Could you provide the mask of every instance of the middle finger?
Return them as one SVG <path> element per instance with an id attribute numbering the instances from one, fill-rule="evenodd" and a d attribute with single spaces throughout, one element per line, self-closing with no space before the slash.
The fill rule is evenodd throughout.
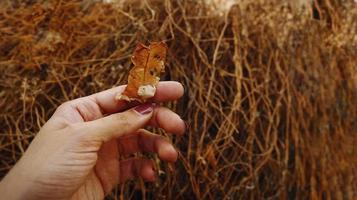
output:
<path id="1" fill-rule="evenodd" d="M 179 115 L 167 108 L 166 107 L 156 106 L 154 109 L 153 115 L 148 125 L 155 127 L 161 128 L 170 133 L 180 135 L 184 134 L 186 127 L 185 122 L 181 119 Z"/>
<path id="2" fill-rule="evenodd" d="M 178 154 L 172 144 L 164 137 L 150 132 L 144 129 L 139 129 L 136 133 L 128 135 L 121 137 L 117 140 L 118 144 L 119 153 L 123 155 L 128 155 L 139 152 L 150 152 L 157 153 L 160 159 L 170 162 L 174 162 L 177 160 Z"/>

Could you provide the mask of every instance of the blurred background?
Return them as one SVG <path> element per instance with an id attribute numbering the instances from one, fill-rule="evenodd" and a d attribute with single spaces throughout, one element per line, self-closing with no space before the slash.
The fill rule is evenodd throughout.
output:
<path id="1" fill-rule="evenodd" d="M 165 104 L 179 113 L 187 122 L 189 127 L 184 137 L 174 137 L 160 129 L 154 132 L 167 136 L 180 151 L 180 158 L 176 164 L 170 165 L 159 161 L 155 156 L 145 155 L 155 160 L 160 178 L 155 184 L 136 180 L 117 187 L 107 199 L 357 199 L 357 58 L 357 3 L 352 0 L 235 0 L 67 0 L 48 1 L 40 0 L 1 0 L 0 8 L 0 177 L 4 176 L 21 156 L 40 128 L 53 113 L 57 106 L 66 101 L 126 83 L 128 72 L 132 66 L 130 56 L 138 42 L 165 41 L 169 48 L 165 73 L 161 80 L 178 80 L 185 86 L 185 95 L 181 100 Z"/>

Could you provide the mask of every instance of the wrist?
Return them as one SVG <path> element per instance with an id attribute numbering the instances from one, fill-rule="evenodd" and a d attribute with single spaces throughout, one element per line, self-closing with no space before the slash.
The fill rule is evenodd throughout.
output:
<path id="1" fill-rule="evenodd" d="M 27 199 L 31 198 L 29 194 L 30 188 L 30 182 L 25 172 L 21 170 L 19 170 L 16 165 L 10 171 L 1 181 L 0 184 L 0 190 L 1 198 L 6 199 L 12 200 L 13 199 Z"/>

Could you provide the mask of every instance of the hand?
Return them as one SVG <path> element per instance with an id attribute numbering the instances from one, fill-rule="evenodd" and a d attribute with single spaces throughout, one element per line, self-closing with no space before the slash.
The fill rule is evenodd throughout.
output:
<path id="1" fill-rule="evenodd" d="M 115 95 L 124 90 L 124 86 L 120 86 L 93 95 L 73 100 L 65 103 L 59 107 L 50 119 L 42 128 L 20 160 L 0 183 L 0 192 L 2 198 L 9 199 L 103 199 L 116 185 L 139 176 L 148 181 L 155 181 L 155 175 L 154 166 L 151 160 L 139 157 L 133 157 L 122 161 L 118 160 L 120 156 L 127 156 L 137 152 L 152 152 L 158 154 L 159 158 L 165 161 L 172 162 L 176 161 L 178 155 L 172 144 L 162 136 L 153 134 L 141 128 L 147 125 L 162 128 L 168 132 L 176 134 L 183 134 L 185 130 L 185 124 L 178 115 L 166 108 L 147 103 L 138 106 L 128 110 L 128 103 L 115 100 Z M 160 102 L 176 100 L 183 95 L 183 86 L 176 82 L 160 82 L 153 101 Z"/>

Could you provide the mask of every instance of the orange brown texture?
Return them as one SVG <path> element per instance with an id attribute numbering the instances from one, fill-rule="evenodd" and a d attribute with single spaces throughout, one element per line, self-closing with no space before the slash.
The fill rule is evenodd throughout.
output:
<path id="1" fill-rule="evenodd" d="M 128 74 L 132 66 L 130 58 L 138 42 L 165 41 L 169 57 L 165 63 L 167 67 L 163 80 L 178 80 L 185 86 L 185 95 L 180 101 L 164 104 L 177 112 L 187 121 L 189 128 L 182 138 L 171 137 L 160 129 L 154 132 L 168 136 L 180 151 L 180 158 L 174 166 L 160 162 L 155 156 L 146 155 L 155 159 L 159 173 L 158 182 L 154 184 L 146 184 L 140 180 L 127 183 L 117 187 L 107 199 L 352 199 L 357 196 L 357 120 L 357 23 L 356 4 L 352 1 L 315 0 L 304 10 L 295 10 L 283 0 L 266 1 L 254 0 L 235 5 L 222 15 L 216 12 L 217 6 L 204 1 L 174 0 L 120 1 L 114 4 L 81 0 L 43 1 L 5 0 L 0 3 L 0 175 L 4 175 L 20 157 L 40 128 L 53 113 L 57 106 L 66 101 L 126 83 Z"/>
<path id="2" fill-rule="evenodd" d="M 136 47 L 132 56 L 131 60 L 135 66 L 130 70 L 128 78 L 128 84 L 122 94 L 118 94 L 117 99 L 120 100 L 125 100 L 129 101 L 133 100 L 137 100 L 142 102 L 147 100 L 149 98 L 154 96 L 156 90 L 156 86 L 160 79 L 160 75 L 165 69 L 164 63 L 166 58 L 167 50 L 166 44 L 163 42 L 153 42 L 148 46 L 139 43 Z M 151 89 L 153 91 L 147 91 Z"/>

